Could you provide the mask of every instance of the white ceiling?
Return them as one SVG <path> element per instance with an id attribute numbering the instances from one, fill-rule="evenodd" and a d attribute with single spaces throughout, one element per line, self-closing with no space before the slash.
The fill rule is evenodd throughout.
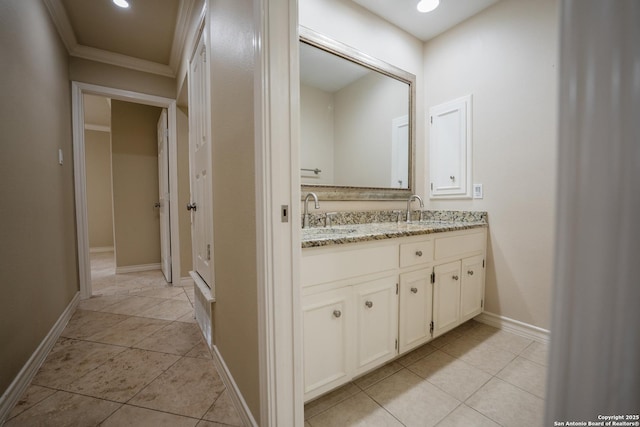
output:
<path id="1" fill-rule="evenodd" d="M 351 0 L 356 3 L 411 34 L 417 38 L 426 41 L 440 34 L 494 4 L 500 0 L 441 0 L 439 7 L 428 13 L 419 13 L 416 8 L 418 0 Z"/>

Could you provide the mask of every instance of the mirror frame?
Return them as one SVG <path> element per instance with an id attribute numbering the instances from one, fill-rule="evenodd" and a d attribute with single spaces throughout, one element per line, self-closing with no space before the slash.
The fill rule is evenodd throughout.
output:
<path id="1" fill-rule="evenodd" d="M 407 84 L 409 88 L 409 159 L 408 172 L 409 184 L 407 189 L 372 187 L 362 187 L 327 185 L 316 184 L 318 185 L 301 184 L 301 201 L 308 192 L 313 192 L 322 200 L 337 200 L 342 201 L 365 200 L 391 200 L 406 199 L 413 194 L 415 189 L 416 136 L 416 76 L 406 71 L 361 52 L 354 48 L 325 36 L 303 26 L 299 26 L 299 41 L 363 66 L 377 72 Z"/>

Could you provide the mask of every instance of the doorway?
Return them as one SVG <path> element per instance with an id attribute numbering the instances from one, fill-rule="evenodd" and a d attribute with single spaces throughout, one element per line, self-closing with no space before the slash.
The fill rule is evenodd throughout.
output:
<path id="1" fill-rule="evenodd" d="M 76 223 L 77 227 L 80 292 L 82 298 L 88 298 L 92 296 L 87 203 L 87 188 L 86 175 L 84 117 L 84 95 L 96 95 L 106 97 L 114 100 L 147 105 L 163 108 L 167 110 L 166 152 L 168 159 L 168 189 L 170 195 L 175 195 L 176 201 L 178 192 L 177 157 L 176 110 L 176 102 L 172 99 L 123 90 L 76 82 L 72 82 L 72 87 L 74 170 L 76 209 Z M 170 252 L 174 255 L 169 262 L 173 278 L 180 278 L 180 241 L 178 221 L 178 208 L 177 203 L 170 203 L 168 211 L 170 232 L 168 237 Z M 158 198 L 157 191 L 154 197 Z"/>

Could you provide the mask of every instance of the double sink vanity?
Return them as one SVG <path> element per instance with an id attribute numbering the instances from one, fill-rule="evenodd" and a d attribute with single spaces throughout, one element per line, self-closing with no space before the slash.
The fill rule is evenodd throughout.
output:
<path id="1" fill-rule="evenodd" d="M 300 276 L 303 324 L 304 400 L 309 401 L 443 334 L 483 311 L 487 220 L 485 212 L 411 210 L 413 201 L 423 202 L 415 193 L 417 182 L 426 182 L 432 198 L 471 198 L 470 160 L 451 153 L 472 153 L 464 138 L 442 139 L 430 156 L 432 163 L 429 174 L 416 170 L 416 75 L 304 27 L 300 28 L 300 171 L 304 209 Z M 402 211 L 336 212 L 319 215 L 307 211 L 311 200 L 319 210 L 319 199 L 334 201 L 407 201 L 407 209 Z M 463 131 L 445 128 L 441 135 L 467 135 Z"/>
<path id="2" fill-rule="evenodd" d="M 309 215 L 311 227 L 302 229 L 302 252 L 301 273 L 304 349 L 304 385 L 305 401 L 312 399 L 373 369 L 433 339 L 481 313 L 483 309 L 487 221 L 485 212 L 439 211 L 415 211 L 411 222 L 402 221 L 398 211 L 328 213 L 332 225 L 324 227 L 328 215 Z"/>

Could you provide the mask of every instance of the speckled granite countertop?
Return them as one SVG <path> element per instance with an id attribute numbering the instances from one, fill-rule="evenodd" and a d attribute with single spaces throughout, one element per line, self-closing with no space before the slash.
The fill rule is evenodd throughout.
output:
<path id="1" fill-rule="evenodd" d="M 317 227 L 302 229 L 302 248 L 326 246 L 340 244 L 361 242 L 420 235 L 477 228 L 487 226 L 486 213 L 477 213 L 480 215 L 451 217 L 442 221 L 432 220 L 433 216 L 428 216 L 428 220 L 424 221 L 407 223 L 399 222 L 352 223 L 333 226 L 328 228 L 324 227 Z"/>

